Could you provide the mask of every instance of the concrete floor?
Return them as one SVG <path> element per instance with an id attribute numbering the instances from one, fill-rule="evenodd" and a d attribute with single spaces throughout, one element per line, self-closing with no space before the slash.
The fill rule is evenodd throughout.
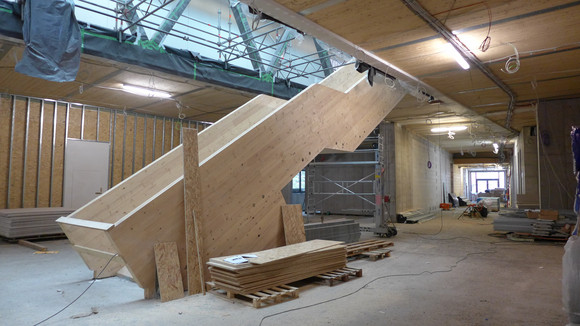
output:
<path id="1" fill-rule="evenodd" d="M 565 325 L 567 321 L 561 302 L 561 258 L 563 254 L 563 243 L 522 243 L 491 237 L 493 213 L 485 221 L 468 219 L 457 220 L 458 210 L 445 213 L 439 218 L 420 224 L 397 224 L 399 234 L 391 240 L 395 243 L 391 257 L 374 262 L 364 260 L 350 261 L 349 266 L 363 269 L 363 277 L 330 287 L 322 285 L 308 285 L 302 288 L 298 299 L 258 309 L 209 294 L 205 296 L 197 295 L 166 303 L 155 300 L 143 300 L 141 289 L 129 280 L 118 278 L 98 280 L 76 303 L 42 325 L 278 325 L 291 323 L 296 325 Z M 55 313 L 75 299 L 90 284 L 92 275 L 65 239 L 41 243 L 58 254 L 35 254 L 32 249 L 0 241 L 0 325 L 33 325 Z M 90 313 L 93 307 L 99 313 L 79 318 L 72 317 Z M 444 227 L 438 235 L 430 235 L 439 231 L 442 222 Z"/>

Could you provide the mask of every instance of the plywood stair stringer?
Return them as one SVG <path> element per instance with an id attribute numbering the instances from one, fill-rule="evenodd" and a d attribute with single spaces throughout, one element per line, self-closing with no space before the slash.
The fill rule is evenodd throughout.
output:
<path id="1" fill-rule="evenodd" d="M 180 145 L 87 204 L 70 215 L 76 218 L 86 220 L 113 223 L 125 220 L 140 209 L 142 209 L 156 197 L 160 195 L 170 184 L 183 188 L 183 184 L 175 184 L 176 181 L 183 182 L 183 149 Z M 262 117 L 286 101 L 266 95 L 259 95 L 238 109 L 229 114 L 217 123 L 200 132 L 200 158 L 204 158 L 212 154 L 212 149 L 217 150 L 226 145 L 241 129 L 245 129 L 260 121 Z M 85 247 L 93 248 L 104 251 L 112 251 L 113 246 L 105 235 L 100 235 L 100 240 L 92 241 L 95 237 L 91 229 L 85 228 L 72 227 L 61 219 L 59 224 L 71 242 L 81 244 Z M 101 271 L 107 261 L 78 251 L 87 266 L 97 274 Z M 102 273 L 102 277 L 113 276 L 123 266 L 114 262 L 109 267 L 110 272 Z M 177 211 L 181 208 L 177 207 L 167 214 L 184 214 Z"/>
<path id="2" fill-rule="evenodd" d="M 200 172 L 203 176 L 202 181 L 204 207 L 208 207 L 201 218 L 204 228 L 202 257 L 206 262 L 211 257 L 261 250 L 284 245 L 284 235 L 280 206 L 285 203 L 279 191 L 324 148 L 353 150 L 387 114 L 405 94 L 377 83 L 372 89 L 360 75 L 341 68 L 334 77 L 351 80 L 348 86 L 341 84 L 348 93 L 321 85 L 313 85 L 288 102 L 260 95 L 242 107 L 199 134 Z M 183 230 L 178 229 L 184 218 L 183 204 L 167 205 L 165 198 L 171 192 L 170 199 L 179 197 L 183 202 L 183 151 L 178 147 L 150 165 L 149 172 L 159 170 L 156 165 L 166 165 L 171 160 L 175 163 L 166 174 L 172 176 L 150 174 L 143 176 L 141 171 L 109 191 L 75 213 L 77 217 L 91 220 L 110 221 L 106 217 L 82 214 L 91 211 L 107 215 L 105 208 L 109 199 L 116 205 L 114 193 L 127 191 L 134 192 L 141 202 L 114 212 L 116 226 L 107 233 L 115 247 L 114 251 L 122 257 L 137 283 L 145 289 L 149 288 L 154 275 L 154 263 L 149 267 L 143 267 L 154 259 L 152 246 L 155 241 L 173 241 L 180 243 Z M 176 222 L 170 238 L 152 231 L 167 224 L 160 216 L 159 207 L 163 207 L 163 215 Z M 159 179 L 159 185 L 166 184 L 151 195 L 152 189 L 147 189 L 149 198 L 142 198 L 137 191 L 148 187 L 147 179 Z M 245 109 L 249 115 L 249 121 L 239 120 Z M 96 264 L 92 265 L 83 257 L 91 269 L 95 270 Z M 138 189 L 128 189 L 130 183 Z M 221 136 L 218 140 L 207 135 Z M 331 77 L 322 83 L 330 84 Z"/>

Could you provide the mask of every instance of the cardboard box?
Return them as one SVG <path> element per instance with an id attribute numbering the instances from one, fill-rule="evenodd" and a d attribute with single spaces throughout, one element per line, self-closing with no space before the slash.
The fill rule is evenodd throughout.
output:
<path id="1" fill-rule="evenodd" d="M 541 209 L 539 215 L 539 219 L 548 220 L 557 220 L 559 215 L 558 210 L 547 210 Z"/>
<path id="2" fill-rule="evenodd" d="M 527 210 L 526 213 L 527 217 L 531 219 L 537 219 L 539 217 L 540 213 L 538 210 Z"/>

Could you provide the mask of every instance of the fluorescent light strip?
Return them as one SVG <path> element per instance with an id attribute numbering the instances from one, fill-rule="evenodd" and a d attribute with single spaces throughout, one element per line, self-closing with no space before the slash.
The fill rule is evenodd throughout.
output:
<path id="1" fill-rule="evenodd" d="M 464 70 L 469 70 L 470 66 L 462 55 L 454 48 L 452 44 L 448 43 L 445 46 L 446 50 L 457 62 Z"/>
<path id="2" fill-rule="evenodd" d="M 432 128 L 431 131 L 432 132 L 436 133 L 441 132 L 447 132 L 451 131 L 453 132 L 458 131 L 462 131 L 467 129 L 467 126 L 452 126 L 448 127 L 442 127 Z"/>
<path id="3" fill-rule="evenodd" d="M 169 98 L 172 96 L 169 93 L 152 89 L 136 86 L 124 84 L 122 86 L 124 91 L 134 94 L 142 96 L 151 97 L 165 98 Z"/>

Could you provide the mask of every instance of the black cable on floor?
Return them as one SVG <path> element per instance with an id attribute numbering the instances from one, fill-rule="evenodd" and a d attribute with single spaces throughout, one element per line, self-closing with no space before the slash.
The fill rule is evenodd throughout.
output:
<path id="1" fill-rule="evenodd" d="M 397 277 L 419 276 L 427 274 L 431 275 L 450 272 L 458 266 L 458 264 L 462 262 L 468 258 L 473 255 L 496 253 L 496 250 L 489 250 L 487 251 L 475 252 L 467 254 L 457 261 L 447 269 L 443 270 L 429 271 L 425 271 L 418 273 L 395 274 L 380 276 L 373 279 L 354 291 L 341 296 L 305 306 L 291 309 L 268 315 L 264 316 L 259 322 L 259 326 L 261 326 L 266 319 L 280 315 L 291 312 L 309 308 L 324 304 L 342 299 L 348 297 L 357 293 L 372 283 L 378 280 L 383 279 Z"/>
<path id="2" fill-rule="evenodd" d="M 114 254 L 109 260 L 98 275 L 94 278 L 87 288 L 76 298 L 71 302 L 63 308 L 57 312 L 41 321 L 33 325 L 35 326 L 39 325 L 47 321 L 61 313 L 73 304 L 83 296 L 91 287 L 104 271 L 115 257 L 119 255 L 118 254 Z"/>

